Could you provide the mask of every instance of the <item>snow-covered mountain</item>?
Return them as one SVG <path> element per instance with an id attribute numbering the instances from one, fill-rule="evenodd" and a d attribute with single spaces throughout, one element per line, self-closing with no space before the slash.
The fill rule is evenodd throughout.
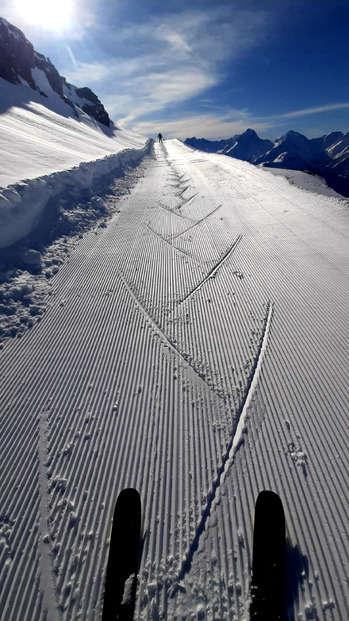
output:
<path id="1" fill-rule="evenodd" d="M 232 138 L 224 139 L 217 141 L 212 141 L 204 139 L 188 138 L 185 140 L 185 144 L 209 153 L 219 153 L 229 155 L 235 158 L 255 163 L 256 159 L 273 148 L 273 143 L 269 140 L 260 138 L 255 131 L 251 129 L 247 129 L 243 134 L 233 136 Z"/>
<path id="2" fill-rule="evenodd" d="M 349 197 L 349 133 L 336 132 L 314 139 L 309 139 L 299 133 L 292 131 L 288 132 L 273 143 L 268 140 L 261 140 L 253 130 L 249 129 L 242 134 L 226 140 L 216 141 L 210 141 L 193 137 L 186 139 L 185 144 L 204 151 L 222 153 L 229 156 L 255 164 L 276 168 L 307 171 L 312 173 L 319 174 L 324 177 L 330 186 Z"/>
<path id="3" fill-rule="evenodd" d="M 0 17 L 0 77 L 12 83 L 25 85 L 39 92 L 43 99 L 47 99 L 46 105 L 50 107 L 52 91 L 58 95 L 66 104 L 70 106 L 75 116 L 79 116 L 77 108 L 82 110 L 102 124 L 109 127 L 111 123 L 109 116 L 103 105 L 95 94 L 87 87 L 79 88 L 67 82 L 65 78 L 61 76 L 49 59 L 36 51 L 31 43 L 26 38 L 22 31 L 4 19 Z"/>
<path id="4" fill-rule="evenodd" d="M 0 151 L 3 155 L 0 171 L 0 249 L 9 246 L 27 235 L 51 201 L 68 194 L 84 192 L 91 197 L 100 179 L 127 164 L 139 162 L 150 147 L 146 138 L 118 128 L 111 120 L 97 96 L 87 87 L 79 88 L 66 82 L 49 60 L 37 52 L 19 29 L 0 18 Z"/>

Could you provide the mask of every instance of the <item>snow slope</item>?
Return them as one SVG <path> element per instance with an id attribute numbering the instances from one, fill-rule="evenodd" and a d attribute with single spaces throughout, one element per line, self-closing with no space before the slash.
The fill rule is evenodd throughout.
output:
<path id="1" fill-rule="evenodd" d="M 137 159 L 141 149 L 145 148 L 146 138 L 115 127 L 105 127 L 80 110 L 76 119 L 71 109 L 48 84 L 45 74 L 41 72 L 48 96 L 45 100 L 46 106 L 42 103 L 44 98 L 37 92 L 27 86 L 14 85 L 0 78 L 0 148 L 2 155 L 0 174 L 0 248 L 10 245 L 30 232 L 51 197 L 64 191 L 73 185 L 81 190 L 90 187 L 94 180 L 120 166 L 121 161 Z"/>
<path id="2" fill-rule="evenodd" d="M 9 620 L 100 619 L 111 515 L 118 492 L 132 485 L 140 491 L 144 513 L 144 541 L 136 605 L 135 619 L 248 619 L 254 502 L 260 489 L 276 490 L 284 503 L 287 525 L 287 619 L 345 620 L 347 563 L 346 536 L 348 357 L 348 231 L 347 202 L 298 189 L 283 179 L 232 158 L 195 152 L 175 140 L 156 146 L 155 157 L 148 156 L 143 163 L 143 175 L 127 197 L 115 198 L 115 214 L 105 228 L 84 235 L 52 280 L 43 318 L 19 340 L 7 341 L 1 354 L 1 499 L 0 526 L 2 590 L 0 596 L 0 617 Z"/>

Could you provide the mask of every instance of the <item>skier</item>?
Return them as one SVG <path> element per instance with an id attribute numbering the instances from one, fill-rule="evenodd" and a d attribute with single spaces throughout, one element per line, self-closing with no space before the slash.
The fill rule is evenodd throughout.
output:
<path id="1" fill-rule="evenodd" d="M 163 138 L 161 133 L 158 134 L 158 139 L 159 143 L 162 142 L 163 142 Z"/>

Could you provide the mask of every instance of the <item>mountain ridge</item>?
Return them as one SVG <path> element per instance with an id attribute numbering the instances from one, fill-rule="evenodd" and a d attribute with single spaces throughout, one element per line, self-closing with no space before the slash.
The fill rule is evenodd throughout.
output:
<path id="1" fill-rule="evenodd" d="M 0 16 L 0 77 L 13 84 L 19 84 L 27 86 L 36 91 L 43 97 L 43 105 L 49 106 L 49 99 L 52 92 L 59 96 L 61 100 L 71 107 L 75 117 L 79 116 L 77 108 L 79 108 L 104 126 L 111 127 L 111 121 L 107 112 L 101 102 L 92 90 L 87 87 L 78 88 L 68 82 L 58 71 L 49 58 L 38 52 L 20 29 Z"/>

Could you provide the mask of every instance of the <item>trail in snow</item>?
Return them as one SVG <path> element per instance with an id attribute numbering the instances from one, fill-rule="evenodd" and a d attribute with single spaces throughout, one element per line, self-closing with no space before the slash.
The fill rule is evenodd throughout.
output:
<path id="1" fill-rule="evenodd" d="M 175 238 L 178 237 L 184 233 L 186 233 L 192 229 L 193 228 L 205 221 L 206 219 L 217 212 L 222 206 L 223 205 L 218 205 L 217 207 L 213 209 L 210 213 L 206 215 L 202 218 L 199 220 L 195 222 L 189 227 L 183 231 L 179 233 L 175 236 Z"/>
<path id="2" fill-rule="evenodd" d="M 254 503 L 261 488 L 278 492 L 285 507 L 288 538 L 287 569 L 287 618 L 346 619 L 346 532 L 347 432 L 346 408 L 348 397 L 346 374 L 348 356 L 343 335 L 347 333 L 348 255 L 345 202 L 301 191 L 284 180 L 232 159 L 209 154 L 199 157 L 177 141 L 167 141 L 144 161 L 143 175 L 128 195 L 109 197 L 111 219 L 74 242 L 68 258 L 50 279 L 50 290 L 41 319 L 19 339 L 7 340 L 1 353 L 1 462 L 0 567 L 3 587 L 0 596 L 0 616 L 10 620 L 44 620 L 50 606 L 50 618 L 100 620 L 109 525 L 117 495 L 123 487 L 136 487 L 141 493 L 146 533 L 140 567 L 135 618 L 142 619 L 218 618 L 244 621 L 248 616 Z"/>
<path id="3" fill-rule="evenodd" d="M 195 373 L 197 373 L 198 377 L 203 380 L 207 384 L 208 388 L 214 392 L 214 388 L 207 383 L 202 375 L 198 373 L 195 367 L 191 362 L 187 360 L 185 354 L 182 353 L 178 347 L 155 322 L 142 305 L 136 296 L 133 292 L 123 276 L 119 274 L 126 288 L 136 303 L 153 325 L 155 329 L 159 332 L 160 338 L 164 339 L 167 343 L 183 360 L 188 366 L 192 368 Z"/>
<path id="4" fill-rule="evenodd" d="M 242 237 L 240 234 L 219 262 L 212 268 L 207 276 L 190 292 L 179 302 L 182 303 L 190 297 L 204 285 L 209 279 L 213 277 L 221 266 L 230 256 L 235 249 L 239 242 L 241 241 Z"/>
<path id="5" fill-rule="evenodd" d="M 178 583 L 190 570 L 193 557 L 198 548 L 201 536 L 204 532 L 206 524 L 216 503 L 221 486 L 233 464 L 236 453 L 239 447 L 243 442 L 243 435 L 246 428 L 246 420 L 247 410 L 250 404 L 254 391 L 256 387 L 264 355 L 265 355 L 273 310 L 273 305 L 269 303 L 267 311 L 267 316 L 265 320 L 265 326 L 262 337 L 259 351 L 248 384 L 243 402 L 235 420 L 235 429 L 233 430 L 231 442 L 221 464 L 216 481 L 214 481 L 212 490 L 207 501 L 207 505 L 204 510 L 194 538 L 183 562 L 182 567 L 176 580 L 178 589 Z"/>

